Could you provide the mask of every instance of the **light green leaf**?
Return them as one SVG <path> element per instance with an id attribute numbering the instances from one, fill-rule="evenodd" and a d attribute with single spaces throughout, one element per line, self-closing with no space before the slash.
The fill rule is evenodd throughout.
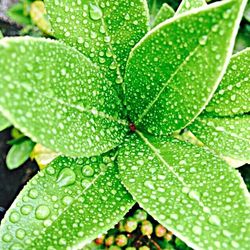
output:
<path id="1" fill-rule="evenodd" d="M 193 9 L 198 8 L 204 6 L 206 6 L 206 1 L 204 0 L 182 0 L 182 1 L 179 7 L 176 12 L 176 16 L 177 15 L 184 13 Z"/>
<path id="2" fill-rule="evenodd" d="M 170 230 L 192 248 L 197 249 L 209 249 L 213 250 L 224 249 L 238 249 L 245 250 L 249 249 L 249 232 L 250 234 L 249 215 L 250 202 L 248 192 L 240 175 L 237 171 L 228 165 L 220 158 L 212 154 L 209 150 L 169 138 L 162 139 L 151 137 L 146 137 L 139 132 L 140 137 L 135 134 L 132 138 L 127 138 L 123 148 L 121 148 L 118 160 L 121 178 L 123 183 L 141 207 L 145 209 L 160 223 Z"/>
<path id="3" fill-rule="evenodd" d="M 31 38 L 5 38 L 0 41 L 0 90 L 1 94 L 0 105 L 0 109 L 11 123 L 34 141 L 38 142 L 51 149 L 69 156 L 89 156 L 96 155 L 109 150 L 117 146 L 122 140 L 128 129 L 127 122 L 120 119 L 122 107 L 121 103 L 112 87 L 110 82 L 105 79 L 96 66 L 89 60 L 79 52 L 72 48 L 67 47 L 63 44 L 52 40 Z"/>
<path id="4" fill-rule="evenodd" d="M 215 94 L 208 106 L 207 105 L 206 111 L 217 116 L 231 116 L 237 114 L 242 114 L 250 112 L 250 66 L 250 47 L 232 56 L 231 60 L 226 73 Z"/>
<path id="5" fill-rule="evenodd" d="M 250 2 L 248 2 L 248 3 L 245 10 L 244 15 L 245 19 L 249 22 L 250 22 Z"/>
<path id="6" fill-rule="evenodd" d="M 161 8 L 157 14 L 153 23 L 152 27 L 154 27 L 170 18 L 174 16 L 175 12 L 168 4 L 164 3 Z"/>
<path id="7" fill-rule="evenodd" d="M 45 5 L 48 12 L 55 36 L 76 48 L 84 54 L 91 58 L 93 62 L 99 64 L 104 71 L 106 76 L 113 82 L 120 84 L 123 82 L 123 76 L 127 59 L 130 51 L 133 47 L 144 35 L 148 31 L 149 14 L 146 0 L 136 0 L 132 1 L 124 0 L 111 1 L 107 0 L 86 0 L 72 1 L 64 0 L 57 2 L 50 0 L 45 0 Z"/>
<path id="8" fill-rule="evenodd" d="M 25 3 L 17 3 L 13 5 L 7 10 L 7 14 L 10 19 L 15 22 L 19 24 L 27 25 L 31 24 L 31 20 L 29 16 L 25 15 L 24 4 Z"/>
<path id="9" fill-rule="evenodd" d="M 0 131 L 2 131 L 12 125 L 10 123 L 8 120 L 5 119 L 7 118 L 3 117 L 3 116 L 0 112 Z"/>
<path id="10" fill-rule="evenodd" d="M 231 0 L 213 4 L 198 11 L 194 11 L 172 18 L 158 26 L 146 35 L 131 52 L 127 66 L 125 82 L 125 90 L 126 98 L 131 120 L 140 128 L 145 129 L 151 133 L 156 134 L 165 134 L 183 128 L 193 121 L 201 112 L 205 107 L 211 98 L 224 74 L 231 55 L 235 38 L 245 5 L 247 1 Z"/>
<path id="11" fill-rule="evenodd" d="M 58 250 L 73 249 L 80 249 L 84 245 L 109 229 L 119 222 L 134 203 L 131 197 L 116 177 L 118 173 L 117 168 L 110 157 L 107 156 L 87 158 L 79 158 L 75 160 L 64 157 L 59 157 L 29 182 L 12 205 L 2 222 L 0 234 L 0 244 L 2 249 L 20 249 L 24 250 L 39 249 L 54 249 Z"/>
<path id="12" fill-rule="evenodd" d="M 7 155 L 6 162 L 8 169 L 12 170 L 17 168 L 22 165 L 25 161 L 29 159 L 31 153 L 35 145 L 35 143 L 28 139 L 28 140 L 26 139 L 17 144 L 14 144 L 11 148 Z"/>
<path id="13" fill-rule="evenodd" d="M 217 152 L 225 156 L 234 158 L 238 160 L 245 161 L 250 163 L 250 115 L 231 117 L 216 117 L 216 118 L 205 116 L 207 115 L 201 115 L 191 124 L 189 128 L 194 135 L 202 142 L 207 146 Z"/>

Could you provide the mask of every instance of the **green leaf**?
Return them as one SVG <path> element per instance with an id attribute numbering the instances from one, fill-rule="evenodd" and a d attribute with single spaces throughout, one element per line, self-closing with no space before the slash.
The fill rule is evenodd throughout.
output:
<path id="1" fill-rule="evenodd" d="M 59 157 L 54 161 L 43 171 L 42 171 L 27 184 L 7 213 L 1 224 L 0 239 L 0 244 L 3 249 L 51 249 L 80 249 L 85 244 L 94 239 L 101 233 L 105 232 L 119 222 L 134 203 L 130 195 L 121 184 L 116 177 L 118 173 L 117 168 L 110 157 L 106 155 L 87 159 L 85 158 L 71 159 L 64 157 Z"/>
<path id="2" fill-rule="evenodd" d="M 249 99 L 250 91 L 250 47 L 232 56 L 231 60 L 226 73 L 215 94 L 208 106 L 207 105 L 206 111 L 214 115 L 219 116 L 232 116 L 236 114 L 242 114 L 250 112 L 250 97 Z"/>
<path id="3" fill-rule="evenodd" d="M 123 148 L 119 152 L 118 162 L 122 181 L 125 186 L 142 208 L 146 209 L 156 220 L 170 230 L 178 237 L 183 240 L 186 244 L 195 249 L 236 249 L 247 250 L 249 247 L 249 236 L 250 230 L 249 219 L 249 194 L 239 173 L 234 169 L 228 165 L 220 158 L 212 154 L 208 149 L 199 147 L 169 138 L 156 138 L 149 136 L 146 137 L 139 132 L 140 137 L 135 134 L 132 138 L 127 138 Z"/>
<path id="4" fill-rule="evenodd" d="M 6 162 L 8 169 L 12 170 L 17 168 L 22 165 L 25 161 L 29 159 L 31 153 L 35 145 L 35 143 L 30 140 L 27 140 L 27 139 L 17 144 L 14 144 L 11 148 L 7 155 Z"/>
<path id="5" fill-rule="evenodd" d="M 0 39 L 3 38 L 3 35 L 0 29 Z"/>
<path id="6" fill-rule="evenodd" d="M 206 1 L 204 0 L 182 0 L 182 1 L 179 7 L 176 12 L 176 16 L 177 15 L 184 13 L 193 9 L 198 8 L 204 6 L 206 6 Z"/>
<path id="7" fill-rule="evenodd" d="M 175 12 L 168 4 L 164 3 L 156 16 L 154 21 L 152 27 L 154 27 L 170 18 L 174 16 Z"/>
<path id="8" fill-rule="evenodd" d="M 5 117 L 3 117 L 1 113 L 0 114 L 0 131 L 2 131 L 12 125 L 10 123 Z"/>
<path id="9" fill-rule="evenodd" d="M 248 2 L 244 13 L 244 16 L 247 21 L 250 22 L 250 2 Z"/>
<path id="10" fill-rule="evenodd" d="M 149 14 L 146 0 L 136 0 L 132 1 L 122 0 L 113 1 L 105 0 L 79 0 L 78 2 L 65 0 L 57 2 L 50 0 L 45 0 L 45 5 L 56 37 L 75 47 L 84 54 L 92 59 L 92 61 L 100 65 L 108 78 L 119 85 L 123 82 L 123 76 L 127 59 L 130 51 L 133 47 L 144 35 L 148 29 Z"/>
<path id="11" fill-rule="evenodd" d="M 5 38 L 0 40 L 0 52 L 1 56 L 0 61 L 0 92 L 3 93 L 0 100 L 0 109 L 13 125 L 34 141 L 38 142 L 51 149 L 69 156 L 89 156 L 96 155 L 109 150 L 121 143 L 124 136 L 128 129 L 127 122 L 120 119 L 122 108 L 121 102 L 118 98 L 109 81 L 105 79 L 98 68 L 89 60 L 75 49 L 68 47 L 61 43 L 52 40 L 23 37 L 25 38 Z"/>
<path id="12" fill-rule="evenodd" d="M 19 3 L 12 5 L 12 7 L 8 9 L 7 14 L 10 18 L 13 21 L 19 24 L 27 25 L 31 24 L 31 22 L 30 17 L 25 15 L 24 10 L 24 4 L 22 3 Z"/>
<path id="13" fill-rule="evenodd" d="M 127 67 L 125 81 L 125 91 L 130 118 L 139 128 L 145 129 L 151 133 L 156 134 L 165 134 L 185 127 L 193 121 L 203 110 L 211 98 L 224 74 L 231 55 L 235 38 L 245 5 L 247 1 L 231 0 L 213 4 L 198 11 L 195 10 L 171 19 L 149 32 L 137 45 L 131 52 Z"/>
<path id="14" fill-rule="evenodd" d="M 250 120 L 250 115 L 231 117 L 216 117 L 216 118 L 205 116 L 207 115 L 201 115 L 191 124 L 189 128 L 195 136 L 207 146 L 217 152 L 225 156 L 234 158 L 238 160 L 245 161 L 250 163 L 250 126 L 249 128 Z"/>

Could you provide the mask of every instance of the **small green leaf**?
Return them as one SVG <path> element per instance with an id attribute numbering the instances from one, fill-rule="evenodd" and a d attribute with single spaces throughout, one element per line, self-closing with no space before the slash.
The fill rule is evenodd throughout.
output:
<path id="1" fill-rule="evenodd" d="M 137 42 L 144 36 L 148 29 L 149 14 L 146 0 L 136 0 L 132 1 L 124 0 L 111 1 L 107 0 L 87 0 L 73 1 L 63 0 L 57 3 L 51 0 L 45 0 L 45 5 L 56 37 L 75 47 L 85 55 L 91 58 L 95 63 L 99 64 L 104 71 L 107 78 L 120 85 L 123 81 L 123 76 L 127 59 L 130 51 Z"/>
<path id="2" fill-rule="evenodd" d="M 7 14 L 9 16 L 11 20 L 19 24 L 27 25 L 31 24 L 31 20 L 30 17 L 25 15 L 24 10 L 24 4 L 22 3 L 19 3 L 12 5 L 12 7 L 8 9 Z"/>
<path id="3" fill-rule="evenodd" d="M 3 118 L 3 116 L 0 112 L 0 131 L 2 131 L 12 125 L 11 124 L 4 116 Z"/>
<path id="4" fill-rule="evenodd" d="M 250 2 L 248 2 L 248 3 L 245 10 L 244 15 L 245 19 L 249 22 L 250 22 Z"/>
<path id="5" fill-rule="evenodd" d="M 127 138 L 123 148 L 119 152 L 118 162 L 122 181 L 125 186 L 142 208 L 146 210 L 158 221 L 171 231 L 188 245 L 195 249 L 236 249 L 247 250 L 249 247 L 249 235 L 250 231 L 249 216 L 249 194 L 239 173 L 234 169 L 228 165 L 220 158 L 212 154 L 208 149 L 199 147 L 169 138 L 156 138 L 149 136 L 146 137 L 139 132 L 139 136 L 135 135 L 131 138 Z"/>
<path id="6" fill-rule="evenodd" d="M 154 27 L 170 18 L 174 16 L 175 12 L 168 4 L 164 3 L 161 8 L 157 14 L 153 23 L 152 27 Z"/>
<path id="7" fill-rule="evenodd" d="M 87 158 L 70 159 L 65 157 L 59 157 L 54 161 L 43 171 L 42 171 L 27 184 L 6 214 L 1 224 L 0 239 L 0 244 L 2 249 L 20 249 L 24 250 L 37 249 L 80 249 L 87 243 L 114 226 L 128 211 L 134 203 L 131 197 L 116 177 L 118 173 L 117 168 L 109 156 Z"/>
<path id="8" fill-rule="evenodd" d="M 129 111 L 130 119 L 140 128 L 145 129 L 151 133 L 156 134 L 166 134 L 185 127 L 195 119 L 203 110 L 211 98 L 224 74 L 231 55 L 235 38 L 246 2 L 247 1 L 232 0 L 216 3 L 205 7 L 197 12 L 196 10 L 173 18 L 154 29 L 143 38 L 131 52 L 127 66 L 125 81 L 126 104 Z"/>
<path id="9" fill-rule="evenodd" d="M 250 117 L 249 115 L 232 117 L 233 118 L 225 117 L 216 117 L 216 118 L 205 116 L 207 115 L 201 115 L 191 124 L 189 128 L 196 137 L 207 146 L 215 151 L 225 156 L 234 158 L 238 160 L 245 161 L 250 163 Z"/>
<path id="10" fill-rule="evenodd" d="M 226 73 L 215 94 L 208 106 L 207 105 L 206 111 L 217 116 L 232 116 L 238 114 L 242 114 L 250 112 L 250 66 L 250 47 L 232 56 L 231 60 Z"/>
<path id="11" fill-rule="evenodd" d="M 17 144 L 15 144 L 13 145 L 8 153 L 6 160 L 6 162 L 8 169 L 12 170 L 17 168 L 23 164 L 29 158 L 32 151 L 34 147 L 35 143 L 30 140 L 27 140 L 27 139 Z"/>
<path id="12" fill-rule="evenodd" d="M 91 156 L 106 152 L 121 143 L 124 136 L 128 129 L 127 122 L 120 119 L 122 110 L 121 102 L 118 98 L 109 81 L 104 78 L 100 71 L 94 64 L 78 51 L 63 44 L 53 40 L 37 38 L 29 38 L 5 38 L 0 40 L 0 52 L 1 56 L 0 61 L 0 90 L 1 94 L 0 105 L 0 111 L 19 129 L 26 135 L 34 141 L 40 143 L 56 152 L 59 152 L 69 156 Z"/>
<path id="13" fill-rule="evenodd" d="M 193 9 L 198 8 L 204 6 L 206 6 L 206 1 L 204 0 L 182 0 L 182 1 L 179 7 L 176 12 L 176 16 L 177 15 L 184 13 Z"/>

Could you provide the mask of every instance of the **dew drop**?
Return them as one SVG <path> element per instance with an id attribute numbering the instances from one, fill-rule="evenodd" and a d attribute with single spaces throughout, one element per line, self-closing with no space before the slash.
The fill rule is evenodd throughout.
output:
<path id="1" fill-rule="evenodd" d="M 94 169 L 89 165 L 87 165 L 83 167 L 82 170 L 82 174 L 87 177 L 92 177 L 94 174 Z"/>
<path id="2" fill-rule="evenodd" d="M 20 214 L 14 211 L 14 213 L 13 211 L 10 215 L 10 219 L 9 217 L 10 222 L 15 223 L 19 221 L 20 219 Z"/>
<path id="3" fill-rule="evenodd" d="M 154 186 L 152 182 L 150 181 L 145 181 L 144 183 L 145 187 L 146 187 L 152 190 L 154 189 Z"/>
<path id="4" fill-rule="evenodd" d="M 6 233 L 6 235 L 5 233 L 2 237 L 2 240 L 5 242 L 10 242 L 12 240 L 12 236 L 11 235 Z"/>
<path id="5" fill-rule="evenodd" d="M 25 230 L 21 229 L 18 229 L 16 232 L 16 237 L 19 239 L 23 239 L 24 238 L 26 234 Z"/>
<path id="6" fill-rule="evenodd" d="M 48 206 L 44 205 L 39 205 L 41 206 L 38 206 L 35 212 L 35 215 L 38 220 L 43 220 L 47 218 L 50 214 L 50 210 Z"/>
<path id="7" fill-rule="evenodd" d="M 191 199 L 199 201 L 200 199 L 200 193 L 197 191 L 191 190 L 188 195 Z"/>
<path id="8" fill-rule="evenodd" d="M 20 210 L 23 215 L 27 215 L 31 213 L 32 209 L 32 206 L 30 205 L 23 205 Z"/>
<path id="9" fill-rule="evenodd" d="M 62 201 L 64 205 L 69 205 L 73 202 L 73 198 L 69 196 L 64 196 L 66 197 L 63 197 Z"/>
<path id="10" fill-rule="evenodd" d="M 221 221 L 219 217 L 216 215 L 211 215 L 209 218 L 209 223 L 214 224 L 212 225 L 220 226 L 221 225 Z"/>
<path id="11" fill-rule="evenodd" d="M 33 199 L 37 198 L 38 196 L 38 191 L 35 189 L 30 189 L 29 193 L 28 194 L 29 197 Z"/>
<path id="12" fill-rule="evenodd" d="M 63 187 L 74 184 L 76 180 L 76 176 L 74 171 L 72 169 L 68 168 L 65 168 L 61 170 L 57 179 L 57 183 L 59 187 Z"/>
<path id="13" fill-rule="evenodd" d="M 97 20 L 101 19 L 103 15 L 101 9 L 100 10 L 99 6 L 93 5 L 95 4 L 90 3 L 90 7 L 89 12 L 91 19 L 96 20 Z"/>
<path id="14" fill-rule="evenodd" d="M 202 233 L 202 229 L 198 226 L 194 226 L 192 229 L 193 233 L 197 235 L 201 235 Z"/>
<path id="15" fill-rule="evenodd" d="M 207 41 L 208 37 L 206 36 L 202 36 L 199 40 L 199 44 L 201 45 L 205 45 Z"/>

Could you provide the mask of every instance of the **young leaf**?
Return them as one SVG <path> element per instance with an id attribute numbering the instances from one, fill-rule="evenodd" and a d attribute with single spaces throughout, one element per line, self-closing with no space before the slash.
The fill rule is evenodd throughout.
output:
<path id="1" fill-rule="evenodd" d="M 31 21 L 29 16 L 25 15 L 24 6 L 24 4 L 22 3 L 17 3 L 13 5 L 8 9 L 7 14 L 10 18 L 13 21 L 20 24 L 27 25 L 31 24 Z"/>
<path id="2" fill-rule="evenodd" d="M 0 101 L 0 110 L 13 124 L 34 141 L 38 142 L 51 149 L 69 156 L 92 156 L 110 150 L 119 144 L 127 131 L 127 122 L 120 119 L 122 107 L 121 103 L 111 85 L 103 76 L 98 68 L 89 60 L 79 52 L 58 42 L 46 39 L 28 38 L 5 38 L 0 40 L 0 52 L 1 56 L 0 61 L 0 91 L 2 94 Z"/>
<path id="3" fill-rule="evenodd" d="M 214 118 L 203 115 L 197 118 L 194 123 L 191 124 L 189 128 L 196 137 L 200 140 L 207 146 L 225 156 L 235 158 L 235 159 L 245 161 L 250 163 L 250 126 L 249 128 L 250 120 L 250 115 L 231 117 L 218 117 Z"/>
<path id="4" fill-rule="evenodd" d="M 73 46 L 87 56 L 94 62 L 100 65 L 109 79 L 120 85 L 123 81 L 123 76 L 127 59 L 130 51 L 133 47 L 144 35 L 148 29 L 149 14 L 146 0 L 136 0 L 132 1 L 122 0 L 112 1 L 106 0 L 102 1 L 98 0 L 89 0 L 71 1 L 65 0 L 58 2 L 50 0 L 45 0 L 45 5 L 49 15 L 52 26 L 54 30 L 54 35 L 58 38 Z"/>
<path id="5" fill-rule="evenodd" d="M 184 13 L 193 9 L 201 7 L 206 5 L 206 1 L 204 0 L 182 0 L 182 1 L 179 7 L 176 12 L 176 16 L 177 15 Z"/>
<path id="6" fill-rule="evenodd" d="M 219 116 L 232 116 L 236 114 L 242 114 L 250 112 L 250 97 L 249 99 L 250 91 L 250 48 L 248 48 L 238 53 L 233 56 L 232 57 L 226 73 L 216 92 L 208 106 L 207 105 L 206 111 L 214 115 Z"/>
<path id="7" fill-rule="evenodd" d="M 232 0 L 216 3 L 202 9 L 194 10 L 185 14 L 172 18 L 158 26 L 146 35 L 137 45 L 132 51 L 128 61 L 125 80 L 125 89 L 127 102 L 127 106 L 130 112 L 130 119 L 140 128 L 147 129 L 150 133 L 157 134 L 165 134 L 185 127 L 197 117 L 208 103 L 222 78 L 228 64 L 231 55 L 236 34 L 246 1 Z"/>
<path id="8" fill-rule="evenodd" d="M 118 173 L 117 168 L 110 157 L 107 156 L 87 158 L 70 159 L 65 157 L 59 157 L 29 182 L 12 205 L 2 222 L 0 234 L 0 244 L 3 249 L 80 249 L 83 245 L 97 237 L 101 233 L 105 232 L 121 220 L 125 214 L 134 203 L 130 195 L 121 184 L 116 177 Z"/>
<path id="9" fill-rule="evenodd" d="M 14 144 L 11 148 L 7 155 L 6 162 L 8 169 L 12 170 L 17 168 L 23 164 L 29 158 L 31 153 L 33 149 L 35 144 L 31 140 L 27 139 L 17 144 Z"/>
<path id="10" fill-rule="evenodd" d="M 139 132 L 140 137 L 135 134 L 132 138 L 127 138 L 123 148 L 121 148 L 118 160 L 121 180 L 137 202 L 158 221 L 180 238 L 191 247 L 195 249 L 236 249 L 247 250 L 249 247 L 249 236 L 250 230 L 248 218 L 249 216 L 249 194 L 239 173 L 219 158 L 206 149 L 173 139 L 169 138 L 155 138 L 150 136 L 146 137 Z"/>
<path id="11" fill-rule="evenodd" d="M 6 118 L 1 115 L 1 112 L 0 115 L 0 131 L 2 131 L 12 125 L 10 123 L 7 119 L 6 121 Z"/>
<path id="12" fill-rule="evenodd" d="M 174 16 L 175 12 L 168 4 L 164 3 L 161 8 L 157 14 L 153 23 L 152 27 L 154 27 L 170 18 Z"/>

